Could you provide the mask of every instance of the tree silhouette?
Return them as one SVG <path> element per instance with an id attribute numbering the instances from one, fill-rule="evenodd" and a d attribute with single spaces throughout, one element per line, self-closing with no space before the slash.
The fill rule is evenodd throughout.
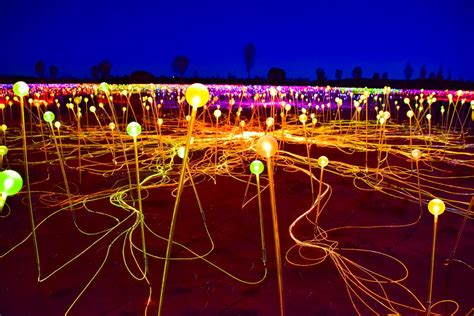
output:
<path id="1" fill-rule="evenodd" d="M 426 79 L 427 73 L 426 66 L 424 65 L 422 65 L 420 69 L 420 80 L 422 80 L 422 81 Z"/>
<path id="2" fill-rule="evenodd" d="M 381 79 L 386 81 L 387 79 L 388 81 L 388 73 L 387 72 L 383 72 L 381 78 Z"/>
<path id="3" fill-rule="evenodd" d="M 409 62 L 408 62 L 405 67 L 404 70 L 404 75 L 406 79 L 406 80 L 410 80 L 412 78 L 413 72 L 413 68 Z"/>
<path id="4" fill-rule="evenodd" d="M 375 71 L 372 77 L 372 79 L 377 81 L 380 80 L 380 73 L 376 72 Z"/>
<path id="5" fill-rule="evenodd" d="M 45 72 L 45 65 L 43 61 L 41 60 L 39 61 L 37 61 L 35 65 L 35 69 L 36 75 L 40 78 L 44 78 Z"/>
<path id="6" fill-rule="evenodd" d="M 51 65 L 49 68 L 49 73 L 50 77 L 52 80 L 56 80 L 58 75 L 58 67 L 55 65 Z"/>
<path id="7" fill-rule="evenodd" d="M 361 80 L 362 78 L 362 68 L 360 66 L 356 66 L 352 71 L 352 78 L 355 80 Z"/>
<path id="8" fill-rule="evenodd" d="M 97 65 L 95 65 L 91 67 L 91 75 L 94 81 L 97 82 L 99 81 L 99 69 Z"/>
<path id="9" fill-rule="evenodd" d="M 342 69 L 336 69 L 335 76 L 336 80 L 341 80 L 342 78 L 342 73 L 343 75 Z"/>
<path id="10" fill-rule="evenodd" d="M 321 83 L 326 81 L 326 76 L 325 72 L 323 68 L 317 68 L 316 71 L 316 78 L 317 82 Z"/>
<path id="11" fill-rule="evenodd" d="M 171 65 L 173 72 L 181 77 L 183 76 L 187 69 L 189 65 L 189 61 L 187 57 L 183 55 L 179 55 L 174 58 Z"/>
<path id="12" fill-rule="evenodd" d="M 102 81 L 105 81 L 109 79 L 111 71 L 111 65 L 109 61 L 105 59 L 106 60 L 103 60 L 99 63 L 98 68 L 100 75 Z"/>
<path id="13" fill-rule="evenodd" d="M 244 58 L 249 81 L 250 79 L 250 71 L 253 67 L 255 63 L 255 59 L 256 51 L 255 45 L 252 43 L 248 43 L 244 48 Z"/>
<path id="14" fill-rule="evenodd" d="M 443 69 L 441 66 L 438 71 L 436 76 L 436 80 L 441 81 L 444 79 L 443 73 Z"/>
<path id="15" fill-rule="evenodd" d="M 150 83 L 154 81 L 155 80 L 154 76 L 150 72 L 142 70 L 137 70 L 130 74 L 130 82 L 135 83 Z"/>
<path id="16" fill-rule="evenodd" d="M 274 67 L 273 67 L 268 71 L 267 75 L 267 78 L 270 84 L 284 84 L 286 80 L 286 74 L 284 70 L 280 68 Z"/>

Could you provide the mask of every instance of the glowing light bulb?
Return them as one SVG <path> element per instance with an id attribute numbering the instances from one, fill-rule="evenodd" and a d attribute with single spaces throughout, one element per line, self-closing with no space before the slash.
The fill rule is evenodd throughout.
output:
<path id="1" fill-rule="evenodd" d="M 240 127 L 243 128 L 244 128 L 246 124 L 244 120 L 243 120 L 241 121 L 240 122 Z"/>
<path id="2" fill-rule="evenodd" d="M 3 124 L 1 125 L 1 129 L 4 133 L 7 129 L 7 125 Z"/>
<path id="3" fill-rule="evenodd" d="M 13 195 L 17 194 L 21 189 L 23 185 L 23 180 L 19 173 L 13 170 L 5 170 L 1 172 L 0 173 L 0 192 L 4 195 L 10 196 Z"/>
<path id="4" fill-rule="evenodd" d="M 443 201 L 437 198 L 433 199 L 428 203 L 428 209 L 431 214 L 435 216 L 441 215 L 445 210 L 445 205 Z"/>
<path id="5" fill-rule="evenodd" d="M 61 123 L 58 121 L 57 120 L 54 124 L 54 126 L 58 129 L 61 127 Z"/>
<path id="6" fill-rule="evenodd" d="M 271 87 L 270 90 L 270 94 L 273 98 L 274 97 L 277 95 L 277 90 L 273 87 Z"/>
<path id="7" fill-rule="evenodd" d="M 308 118 L 306 114 L 301 114 L 299 117 L 299 121 L 303 124 L 305 124 Z"/>
<path id="8" fill-rule="evenodd" d="M 272 117 L 268 117 L 266 120 L 266 123 L 267 127 L 271 127 L 274 123 L 274 119 Z"/>
<path id="9" fill-rule="evenodd" d="M 379 121 L 381 125 L 385 124 L 386 121 L 384 117 L 381 117 L 379 120 Z"/>
<path id="10" fill-rule="evenodd" d="M 217 118 L 215 119 L 219 119 L 222 113 L 221 110 L 217 109 L 216 109 L 213 114 L 215 114 L 213 115 Z"/>
<path id="11" fill-rule="evenodd" d="M 328 165 L 329 161 L 327 157 L 325 156 L 320 156 L 317 161 L 319 166 L 322 168 L 326 167 Z"/>
<path id="12" fill-rule="evenodd" d="M 43 115 L 43 117 L 46 122 L 51 123 L 54 121 L 55 117 L 54 113 L 50 111 L 46 111 Z"/>
<path id="13" fill-rule="evenodd" d="M 29 87 L 26 83 L 22 81 L 17 81 L 13 86 L 13 90 L 15 95 L 21 97 L 28 95 L 29 91 Z"/>
<path id="14" fill-rule="evenodd" d="M 408 105 L 410 103 L 410 99 L 408 98 L 404 98 L 404 103 Z"/>
<path id="15" fill-rule="evenodd" d="M 415 149 L 411 151 L 411 156 L 412 154 L 413 159 L 417 160 L 421 158 L 421 151 L 417 149 Z"/>
<path id="16" fill-rule="evenodd" d="M 317 121 L 317 120 L 314 116 L 312 119 L 312 124 L 315 125 L 316 125 Z"/>
<path id="17" fill-rule="evenodd" d="M 158 126 L 162 126 L 163 124 L 163 119 L 162 118 L 158 118 L 157 122 L 158 124 Z"/>
<path id="18" fill-rule="evenodd" d="M 250 170 L 252 174 L 259 175 L 264 171 L 264 164 L 259 160 L 254 160 L 250 165 Z"/>
<path id="19" fill-rule="evenodd" d="M 265 135 L 260 138 L 257 142 L 256 147 L 257 153 L 262 156 L 268 158 L 274 155 L 278 150 L 278 143 L 275 138 L 269 135 Z"/>
<path id="20" fill-rule="evenodd" d="M 113 131 L 116 127 L 115 123 L 111 122 L 110 124 L 109 122 L 109 128 Z"/>
<path id="21" fill-rule="evenodd" d="M 127 133 L 129 136 L 136 137 L 141 134 L 141 126 L 139 123 L 135 122 L 130 122 L 127 126 L 126 131 L 127 129 Z"/>
<path id="22" fill-rule="evenodd" d="M 210 97 L 209 91 L 208 91 L 207 87 L 201 84 L 197 83 L 196 83 L 189 86 L 186 91 L 185 94 L 186 101 L 195 108 L 203 106 L 209 101 Z"/>
<path id="23" fill-rule="evenodd" d="M 6 146 L 2 145 L 0 147 L 0 156 L 5 156 L 8 152 L 8 148 Z"/>
<path id="24" fill-rule="evenodd" d="M 290 104 L 286 104 L 284 108 L 286 112 L 290 111 L 291 109 L 291 105 Z"/>
<path id="25" fill-rule="evenodd" d="M 432 117 L 432 115 L 431 114 L 427 114 L 426 117 L 428 121 L 430 121 Z"/>
<path id="26" fill-rule="evenodd" d="M 390 112 L 386 111 L 384 112 L 383 113 L 383 117 L 386 119 L 384 120 L 388 120 L 391 116 Z"/>
<path id="27" fill-rule="evenodd" d="M 182 160 L 184 157 L 185 152 L 185 148 L 184 146 L 180 146 L 177 150 L 177 151 L 178 158 L 179 156 Z"/>
<path id="28" fill-rule="evenodd" d="M 91 106 L 89 109 L 89 110 L 91 113 L 95 113 L 96 111 L 96 107 L 95 106 Z"/>
<path id="29" fill-rule="evenodd" d="M 414 114 L 412 110 L 407 111 L 407 114 L 406 114 L 408 118 L 412 118 Z"/>
<path id="30" fill-rule="evenodd" d="M 110 87 L 109 88 L 109 84 L 105 82 L 102 82 L 101 84 L 100 82 L 99 89 L 100 90 L 104 92 L 108 92 Z"/>

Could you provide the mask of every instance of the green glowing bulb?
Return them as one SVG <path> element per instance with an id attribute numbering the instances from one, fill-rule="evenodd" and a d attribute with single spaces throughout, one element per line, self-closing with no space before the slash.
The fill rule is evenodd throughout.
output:
<path id="1" fill-rule="evenodd" d="M 20 174 L 13 170 L 5 170 L 1 172 L 0 173 L 0 192 L 8 196 L 14 195 L 18 193 L 21 189 L 23 185 L 23 181 L 21 176 L 20 175 Z"/>
<path id="2" fill-rule="evenodd" d="M 263 172 L 264 168 L 264 164 L 259 160 L 255 160 L 251 162 L 250 166 L 250 170 L 252 174 L 259 175 Z"/>
<path id="3" fill-rule="evenodd" d="M 101 82 L 103 83 L 100 83 L 99 88 L 101 91 L 108 92 L 109 90 L 109 84 L 105 82 Z"/>
<path id="4" fill-rule="evenodd" d="M 13 88 L 14 94 L 20 97 L 24 97 L 24 96 L 28 95 L 29 91 L 29 87 L 28 86 L 25 82 L 21 81 L 17 81 L 13 86 Z"/>
<path id="5" fill-rule="evenodd" d="M 135 122 L 132 122 L 128 124 L 126 130 L 127 130 L 127 134 L 133 137 L 136 137 L 141 134 L 141 126 L 139 123 Z"/>
<path id="6" fill-rule="evenodd" d="M 5 156 L 8 152 L 8 148 L 6 146 L 2 145 L 0 147 L 0 156 Z"/>
<path id="7" fill-rule="evenodd" d="M 50 111 L 46 111 L 43 116 L 44 120 L 49 123 L 52 123 L 54 121 L 55 117 L 54 113 Z"/>

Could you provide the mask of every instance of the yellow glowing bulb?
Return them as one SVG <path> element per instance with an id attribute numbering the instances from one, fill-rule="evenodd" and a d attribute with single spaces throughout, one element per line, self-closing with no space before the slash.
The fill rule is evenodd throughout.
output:
<path id="1" fill-rule="evenodd" d="M 3 124 L 1 125 L 1 129 L 4 133 L 7 129 L 7 125 Z"/>
<path id="2" fill-rule="evenodd" d="M 266 136 L 262 136 L 257 142 L 256 147 L 257 153 L 264 157 L 268 158 L 274 155 L 278 150 L 278 143 L 274 137 L 267 135 Z"/>
<path id="3" fill-rule="evenodd" d="M 113 131 L 116 127 L 115 123 L 111 122 L 110 124 L 109 122 L 109 128 Z"/>
<path id="4" fill-rule="evenodd" d="M 273 87 L 271 87 L 270 90 L 270 94 L 273 98 L 274 97 L 277 95 L 277 90 Z"/>
<path id="5" fill-rule="evenodd" d="M 272 117 L 268 117 L 266 120 L 266 123 L 267 127 L 271 127 L 274 123 L 274 119 Z"/>
<path id="6" fill-rule="evenodd" d="M 435 216 L 441 215 L 445 210 L 445 205 L 443 201 L 439 199 L 435 198 L 436 199 L 432 199 L 428 204 L 428 209 L 431 214 Z"/>
<path id="7" fill-rule="evenodd" d="M 305 124 L 308 118 L 306 114 L 301 114 L 299 117 L 299 121 L 303 124 Z"/>
<path id="8" fill-rule="evenodd" d="M 408 98 L 404 98 L 404 103 L 408 105 L 410 103 L 410 99 Z"/>
<path id="9" fill-rule="evenodd" d="M 197 83 L 196 83 L 189 86 L 186 91 L 185 94 L 186 101 L 195 108 L 203 106 L 209 101 L 210 97 L 209 91 L 208 91 L 207 87 L 201 84 Z"/>
<path id="10" fill-rule="evenodd" d="M 407 111 L 407 116 L 408 118 L 412 118 L 414 114 L 412 110 L 408 110 L 410 111 Z"/>
<path id="11" fill-rule="evenodd" d="M 428 121 L 430 121 L 432 116 L 431 114 L 427 114 L 426 117 Z"/>
<path id="12" fill-rule="evenodd" d="M 2 145 L 0 147 L 0 156 L 5 156 L 8 152 L 8 148 L 6 146 Z"/>
<path id="13" fill-rule="evenodd" d="M 91 106 L 89 109 L 91 113 L 95 113 L 96 111 L 96 107 L 95 106 Z"/>
<path id="14" fill-rule="evenodd" d="M 159 126 L 162 126 L 163 123 L 163 119 L 162 118 L 158 118 L 157 122 Z"/>
<path id="15" fill-rule="evenodd" d="M 243 128 L 244 128 L 246 124 L 244 120 L 243 120 L 241 121 L 240 122 L 240 127 Z"/>
<path id="16" fill-rule="evenodd" d="M 327 157 L 325 156 L 320 156 L 318 159 L 318 165 L 322 168 L 326 167 L 328 165 L 329 161 Z"/>
<path id="17" fill-rule="evenodd" d="M 61 127 L 61 123 L 58 121 L 57 120 L 54 124 L 54 126 L 58 129 Z"/>
<path id="18" fill-rule="evenodd" d="M 417 149 L 415 149 L 411 151 L 411 156 L 412 154 L 413 159 L 417 160 L 421 158 L 421 151 Z"/>
<path id="19" fill-rule="evenodd" d="M 222 113 L 221 110 L 217 109 L 214 111 L 214 116 L 217 118 L 215 119 L 219 119 Z"/>
<path id="20" fill-rule="evenodd" d="M 284 111 L 288 111 L 287 112 L 291 110 L 291 105 L 290 104 L 286 104 L 284 108 L 286 110 Z"/>

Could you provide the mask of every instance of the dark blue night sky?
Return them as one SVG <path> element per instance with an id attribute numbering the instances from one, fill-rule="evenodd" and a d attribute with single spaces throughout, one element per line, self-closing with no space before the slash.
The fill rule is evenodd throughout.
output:
<path id="1" fill-rule="evenodd" d="M 474 80 L 474 0 L 452 0 L 448 1 L 416 0 L 381 1 L 333 0 L 271 1 L 253 0 L 231 1 L 203 0 L 199 1 L 123 0 L 110 1 L 90 0 L 73 1 L 59 0 L 8 0 L 0 5 L 0 26 L 4 34 L 0 58 L 0 75 L 34 75 L 35 62 L 42 59 L 47 67 L 52 64 L 59 66 L 59 76 L 91 77 L 90 68 L 105 58 L 111 61 L 113 75 L 124 75 L 138 69 L 149 71 L 155 75 L 172 75 L 171 62 L 175 55 L 186 55 L 190 61 L 187 75 L 227 77 L 230 73 L 238 77 L 246 77 L 243 48 L 247 42 L 254 42 L 256 49 L 256 58 L 252 76 L 265 76 L 271 66 L 282 67 L 290 78 L 304 77 L 314 79 L 317 66 L 323 68 L 329 78 L 334 78 L 335 70 L 341 67 L 344 77 L 350 77 L 352 68 L 361 65 L 364 77 L 371 77 L 375 71 L 388 73 L 389 78 L 403 78 L 403 69 L 408 61 L 414 68 L 413 77 L 418 77 L 421 65 L 426 65 L 428 73 L 442 70 L 445 78 L 450 74 L 452 79 Z"/>

